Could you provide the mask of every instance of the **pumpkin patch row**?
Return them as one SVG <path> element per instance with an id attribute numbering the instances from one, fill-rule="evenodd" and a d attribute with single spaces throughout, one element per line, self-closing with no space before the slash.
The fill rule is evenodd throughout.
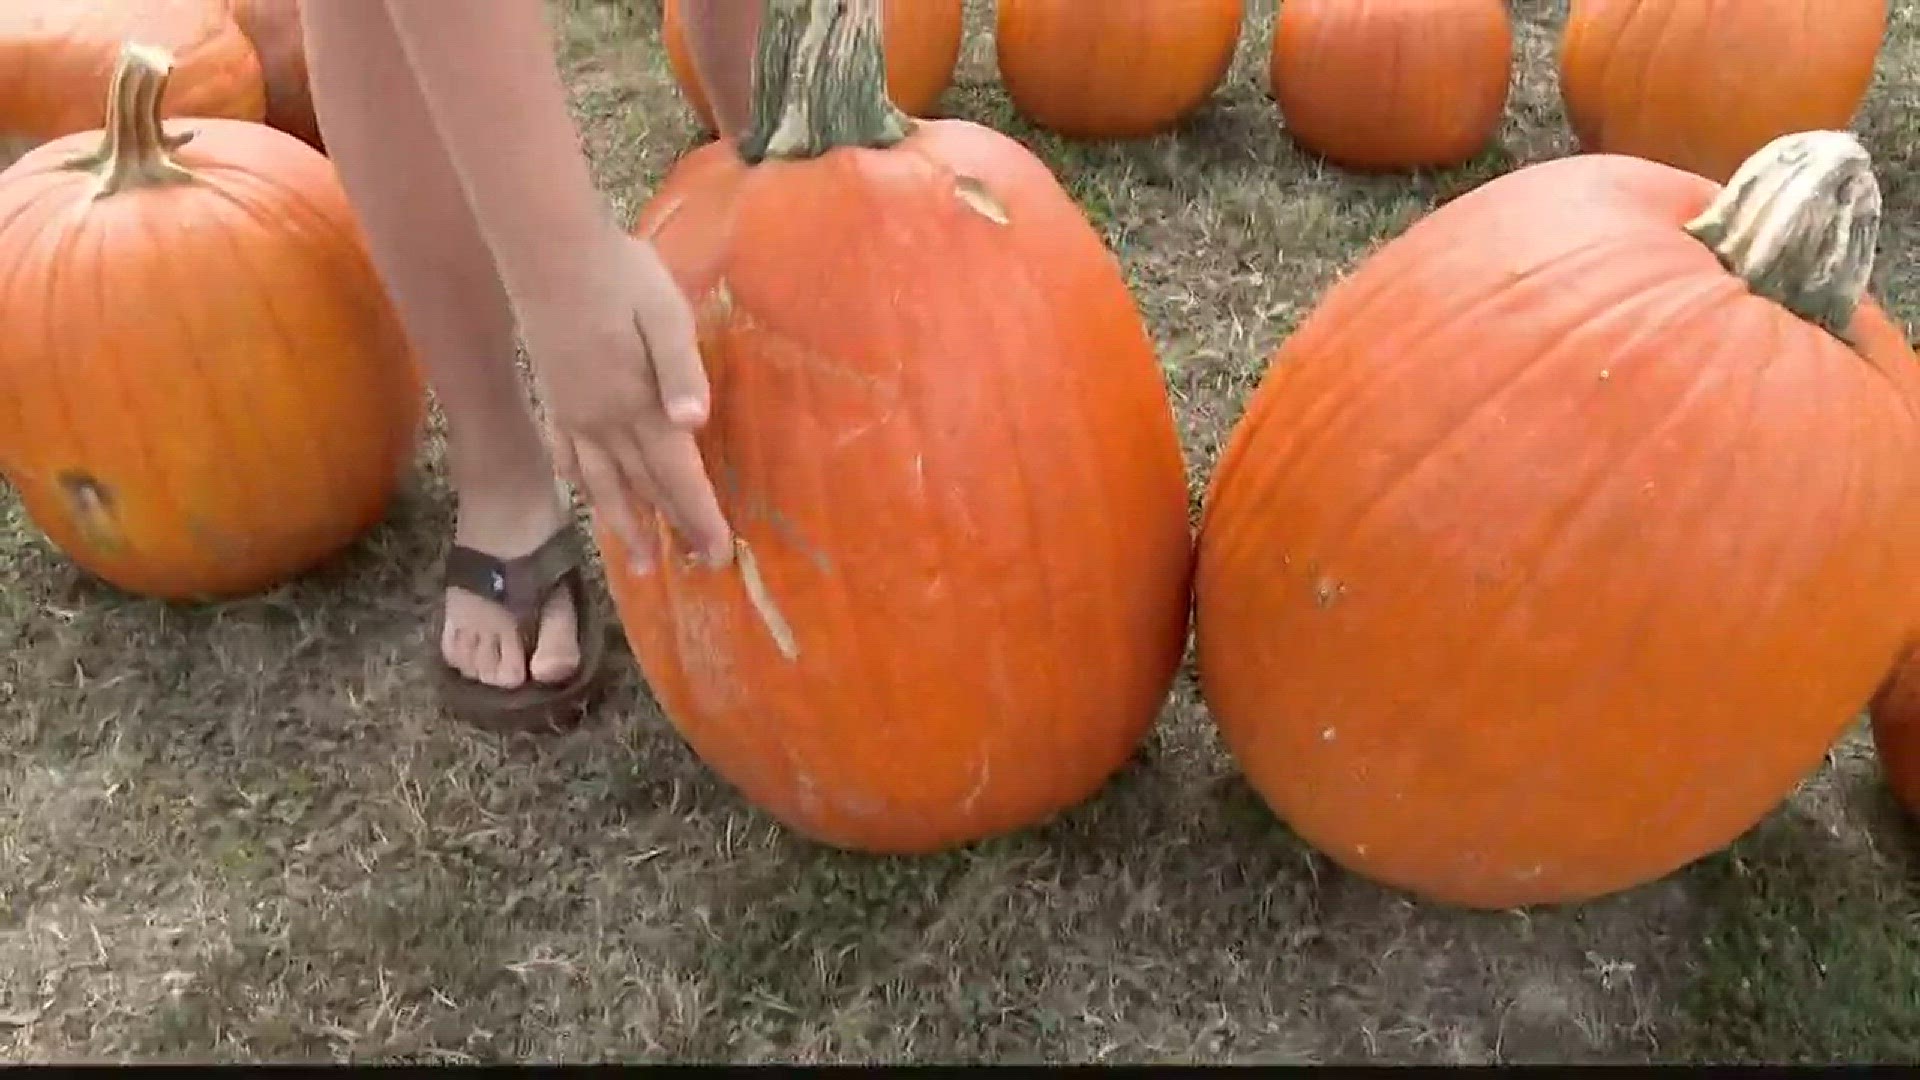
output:
<path id="1" fill-rule="evenodd" d="M 1796 131 L 1846 128 L 1867 90 L 1887 21 L 1886 0 L 1782 0 L 1729 6 L 1709 0 L 1572 0 L 1559 47 L 1559 79 L 1567 116 L 1583 150 L 1642 156 L 1724 181 L 1743 159 L 1776 136 Z M 1267 84 L 1289 135 L 1306 149 L 1350 169 L 1401 169 L 1457 166 L 1481 152 L 1496 135 L 1507 97 L 1514 42 L 1506 0 L 1281 0 L 1273 26 Z M 306 77 L 297 0 L 16 0 L 0 10 L 0 167 L 38 141 L 100 126 L 104 89 L 121 42 L 138 39 L 172 51 L 178 66 L 163 114 L 260 120 L 322 147 Z M 1001 81 L 1018 111 L 1040 127 L 1071 138 L 1134 138 L 1168 131 L 1200 107 L 1226 77 L 1245 19 L 1245 0 L 997 0 L 995 44 Z M 911 116 L 933 115 L 952 79 L 963 36 L 963 0 L 887 0 L 883 7 L 889 96 Z M 704 127 L 714 124 L 681 31 L 680 0 L 664 0 L 662 33 L 673 75 Z"/>
<path id="2" fill-rule="evenodd" d="M 1762 132 L 1725 185 L 1651 155 L 1588 154 L 1519 168 L 1433 211 L 1334 285 L 1280 348 L 1231 436 L 1191 533 L 1183 455 L 1153 345 L 1116 258 L 1046 165 L 1012 138 L 963 119 L 909 120 L 940 96 L 958 48 L 959 3 L 778 0 L 765 9 L 750 129 L 683 156 L 638 218 L 693 306 L 715 403 L 699 444 L 739 540 L 733 568 L 663 564 L 635 577 L 614 534 L 596 532 L 623 626 L 656 696 L 697 755 L 766 812 L 818 841 L 870 852 L 925 853 L 1034 825 L 1093 796 L 1137 749 L 1166 701 L 1191 631 L 1201 692 L 1236 763 L 1299 835 L 1359 874 L 1437 901 L 1482 907 L 1580 901 L 1652 880 L 1727 844 L 1783 800 L 1874 693 L 1896 790 L 1920 793 L 1920 676 L 1896 677 L 1920 613 L 1920 372 L 1900 330 L 1867 293 L 1881 203 L 1867 152 L 1840 130 Z M 415 445 L 423 390 L 334 173 L 315 147 L 268 125 L 271 46 L 265 7 L 213 3 L 174 23 L 192 4 L 119 5 L 111 76 L 92 104 L 48 98 L 30 150 L 0 175 L 0 469 L 46 536 L 80 566 L 129 591 L 176 600 L 241 595 L 281 583 L 349 544 L 380 518 Z M 1287 0 L 1276 40 L 1276 93 L 1294 124 L 1357 165 L 1466 153 L 1504 104 L 1505 5 L 1428 2 L 1457 21 L 1404 34 L 1503 66 L 1402 129 L 1317 110 L 1315 83 L 1366 75 L 1349 6 Z M 1239 31 L 1240 3 L 1139 4 L 1140 50 L 1204 38 L 1184 93 L 1093 102 L 1073 95 L 1109 52 L 1081 41 L 1072 64 L 1020 66 L 1022 43 L 1060 39 L 1078 7 L 1060 0 L 999 0 L 1003 76 L 1024 110 L 1078 133 L 1140 132 L 1205 98 Z"/>
<path id="3" fill-rule="evenodd" d="M 1886 25 L 1886 0 L 1786 0 L 1730 5 L 1709 0 L 1573 0 L 1560 41 L 1559 71 L 1566 112 L 1583 150 L 1642 156 L 1724 181 L 1740 162 L 1771 139 L 1795 131 L 1846 128 L 1867 90 Z M 1480 154 L 1498 133 L 1511 79 L 1513 34 L 1507 0 L 1281 0 L 1273 24 L 1267 83 L 1290 138 L 1337 165 L 1364 170 L 1457 166 Z M 1136 138 L 1167 132 L 1203 105 L 1227 75 L 1245 18 L 1245 0 L 996 0 L 995 47 L 1001 81 L 1015 108 L 1032 123 L 1067 138 Z M 962 37 L 963 0 L 887 0 L 883 9 L 890 94 L 909 115 L 932 116 L 953 75 Z M 714 126 L 680 29 L 679 0 L 665 0 L 662 31 L 674 77 L 705 127 Z"/>

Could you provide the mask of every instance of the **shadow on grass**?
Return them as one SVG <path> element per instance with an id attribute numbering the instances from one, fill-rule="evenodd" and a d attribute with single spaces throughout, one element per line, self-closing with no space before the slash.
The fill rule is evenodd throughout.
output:
<path id="1" fill-rule="evenodd" d="M 1920 1059 L 1920 897 L 1912 869 L 1920 855 L 1913 827 L 1902 818 L 1882 785 L 1852 796 L 1873 801 L 1874 836 L 1886 839 L 1886 859 L 1847 846 L 1811 814 L 1790 807 L 1768 820 L 1729 852 L 1701 864 L 1688 875 L 1703 927 L 1692 979 L 1678 1001 L 1687 1019 L 1676 1028 L 1679 1055 L 1688 1061 L 1802 1064 L 1912 1062 Z"/>

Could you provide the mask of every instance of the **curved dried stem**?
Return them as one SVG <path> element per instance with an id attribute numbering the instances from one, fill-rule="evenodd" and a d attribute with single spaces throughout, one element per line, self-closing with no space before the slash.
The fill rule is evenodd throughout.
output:
<path id="1" fill-rule="evenodd" d="M 770 158 L 808 158 L 845 146 L 885 148 L 903 140 L 913 123 L 887 96 L 883 24 L 880 0 L 765 0 L 753 76 L 753 118 L 739 142 L 740 155 L 751 164 Z"/>
<path id="2" fill-rule="evenodd" d="M 187 182 L 193 180 L 193 173 L 173 160 L 172 152 L 191 140 L 192 132 L 167 134 L 162 125 L 161 106 L 174 65 L 172 57 L 165 49 L 133 42 L 124 45 L 109 88 L 104 132 L 98 149 L 67 162 L 67 169 L 92 172 L 97 179 L 95 198 L 104 198 L 132 188 Z"/>
<path id="3" fill-rule="evenodd" d="M 1881 196 L 1868 153 L 1851 134 L 1839 131 L 1813 131 L 1782 135 L 1746 160 L 1704 212 L 1684 226 L 1688 233 L 1710 247 L 1728 269 L 1745 280 L 1753 291 L 1845 340 L 1855 312 L 1866 293 L 1872 270 L 1881 209 Z"/>

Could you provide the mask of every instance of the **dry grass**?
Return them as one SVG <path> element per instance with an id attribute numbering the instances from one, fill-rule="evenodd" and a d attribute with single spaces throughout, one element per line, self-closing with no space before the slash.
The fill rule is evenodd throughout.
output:
<path id="1" fill-rule="evenodd" d="M 0 1060 L 672 1060 L 1398 1062 L 1915 1059 L 1920 1056 L 1920 953 L 1913 941 L 1915 855 L 1857 733 L 1804 791 L 1735 849 L 1664 881 L 1578 910 L 1479 916 L 1423 907 L 1341 872 L 1297 842 L 1235 778 L 1185 677 L 1140 761 L 1093 802 L 1048 827 L 936 859 L 876 860 L 824 851 L 784 833 L 702 769 L 628 673 L 597 727 L 546 747 L 505 747 L 439 721 L 421 655 L 448 506 L 432 447 L 390 522 L 339 564 L 269 596 L 212 609 L 165 608 L 91 585 L 43 543 L 9 498 L 0 511 Z M 1015 121 L 997 87 L 981 13 L 949 107 L 1026 138 L 1082 201 L 1121 257 L 1160 346 L 1196 480 L 1206 472 L 1271 350 L 1340 270 L 1454 190 L 1570 149 L 1552 80 L 1551 43 L 1561 14 L 1548 0 L 1518 0 L 1524 57 L 1502 150 L 1454 175 L 1357 179 L 1317 165 L 1286 142 L 1261 87 L 1268 0 L 1256 2 L 1238 66 L 1212 106 L 1176 136 L 1125 146 L 1066 146 Z M 571 0 L 562 12 L 564 57 L 603 178 L 629 213 L 695 135 L 659 54 L 656 3 Z M 1915 305 L 1914 67 L 1920 58 L 1920 2 L 1902 0 L 1863 130 L 1886 183 L 1887 240 L 1880 287 L 1897 314 Z"/>

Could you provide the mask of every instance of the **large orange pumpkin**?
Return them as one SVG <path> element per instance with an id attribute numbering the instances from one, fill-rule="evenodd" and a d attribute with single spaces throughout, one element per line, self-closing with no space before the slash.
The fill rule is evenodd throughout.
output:
<path id="1" fill-rule="evenodd" d="M 1734 840 L 1808 775 L 1890 669 L 1911 628 L 1920 551 L 1920 373 L 1898 327 L 1864 294 L 1880 200 L 1865 153 L 1848 134 L 1821 131 L 1771 143 L 1725 188 L 1670 166 L 1611 154 L 1560 159 L 1508 174 L 1433 212 L 1341 281 L 1282 347 L 1230 441 L 1202 513 L 1195 614 L 1201 687 L 1228 745 L 1254 786 L 1302 837 L 1357 872 L 1437 900 L 1489 908 L 1584 899 L 1651 880 Z"/>
<path id="2" fill-rule="evenodd" d="M 888 94 L 899 108 L 914 116 L 932 115 L 951 82 L 964 35 L 964 0 L 884 0 L 882 11 Z M 672 75 L 703 126 L 710 131 L 716 128 L 712 111 L 698 77 L 684 33 L 679 7 L 681 0 L 666 0 L 663 10 L 662 33 Z"/>
<path id="3" fill-rule="evenodd" d="M 265 122 L 319 149 L 324 149 L 311 94 L 299 0 L 231 0 L 234 17 L 247 35 L 258 56 L 263 75 L 265 96 Z"/>
<path id="4" fill-rule="evenodd" d="M 800 41 L 795 85 L 762 86 L 752 133 L 685 156 L 643 212 L 637 230 L 652 239 L 695 305 L 715 406 L 699 445 L 741 544 L 731 569 L 691 568 L 670 557 L 648 576 L 631 575 L 616 537 L 600 532 L 614 598 L 650 685 L 695 752 L 760 806 L 801 833 L 834 845 L 877 852 L 925 852 L 1033 824 L 1090 796 L 1129 758 L 1161 707 L 1185 645 L 1191 554 L 1183 460 L 1153 347 L 1114 258 L 1044 164 L 1011 139 L 967 121 L 909 122 L 886 102 L 877 75 L 878 10 L 873 0 L 806 0 L 771 7 L 758 64 L 780 63 L 779 41 Z M 818 41 L 800 31 L 836 18 L 847 7 L 845 29 Z"/>
<path id="5" fill-rule="evenodd" d="M 1646 157 L 1724 181 L 1745 158 L 1776 136 L 1804 130 L 1847 127 L 1867 92 L 1886 25 L 1887 0 L 1660 0 L 1573 0 L 1560 45 L 1560 83 L 1569 120 L 1584 149 Z"/>
<path id="6" fill-rule="evenodd" d="M 1017 110 L 1036 125 L 1067 137 L 1088 139 L 1142 137 L 1166 131 L 1203 105 L 1224 79 L 1232 63 L 1245 14 L 1241 0 L 997 0 L 996 49 L 1002 82 Z"/>
<path id="7" fill-rule="evenodd" d="M 125 40 L 141 40 L 172 51 L 178 67 L 162 106 L 164 116 L 199 116 L 262 120 L 266 106 L 259 62 L 244 33 L 229 12 L 228 0 L 0 0 L 0 168 L 33 146 L 60 136 L 100 128 L 115 63 Z"/>
<path id="8" fill-rule="evenodd" d="M 380 519 L 413 448 L 423 389 L 394 313 L 365 253 L 353 214 L 327 160 L 290 136 L 252 122 L 198 118 L 163 135 L 159 109 L 171 63 L 163 52 L 131 45 L 113 81 L 105 131 L 72 135 L 41 145 L 0 176 L 0 392 L 0 471 L 15 485 L 32 520 L 78 564 L 128 591 L 172 599 L 237 595 L 269 587 L 332 555 Z"/>
<path id="9" fill-rule="evenodd" d="M 1497 133 L 1507 99 L 1512 51 L 1511 23 L 1506 0 L 1382 0 L 1357 4 L 1350 0 L 1286 0 L 1279 9 L 1270 56 L 1270 87 L 1291 136 L 1305 148 L 1343 166 L 1365 170 L 1454 166 L 1477 155 Z"/>

